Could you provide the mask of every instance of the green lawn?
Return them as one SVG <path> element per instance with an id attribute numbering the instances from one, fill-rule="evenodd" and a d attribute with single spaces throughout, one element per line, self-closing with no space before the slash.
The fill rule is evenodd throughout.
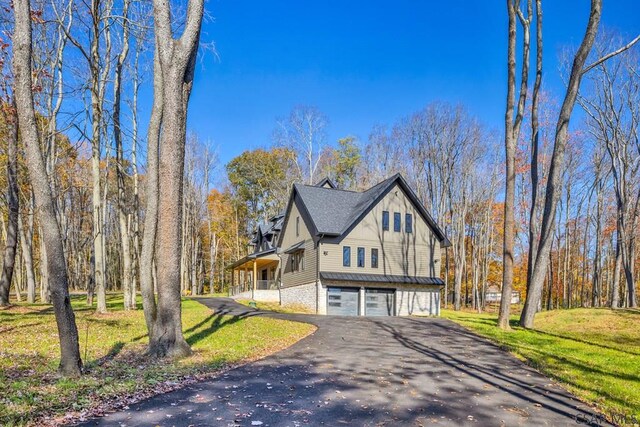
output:
<path id="1" fill-rule="evenodd" d="M 543 312 L 536 315 L 535 330 L 527 330 L 517 327 L 516 317 L 511 318 L 512 331 L 501 331 L 496 326 L 497 314 L 481 314 L 443 310 L 442 315 L 495 342 L 522 358 L 542 372 L 556 379 L 583 400 L 595 406 L 607 416 L 620 422 L 622 414 L 629 419 L 640 419 L 640 312 L 627 310 L 591 309 L 573 309 Z"/>
<path id="2" fill-rule="evenodd" d="M 86 307 L 83 296 L 72 296 L 80 338 L 80 348 L 87 372 L 79 379 L 60 378 L 56 373 L 59 355 L 56 327 L 51 307 L 42 305 L 18 305 L 6 310 L 0 310 L 0 391 L 0 425 L 19 425 L 37 423 L 39 418 L 45 416 L 58 417 L 67 412 L 99 409 L 112 401 L 125 402 L 127 397 L 143 397 L 178 387 L 181 382 L 205 378 L 226 367 L 257 359 L 286 347 L 315 330 L 311 325 L 261 317 L 235 318 L 228 316 L 217 316 L 201 304 L 190 300 L 183 300 L 183 324 L 186 338 L 194 351 L 193 356 L 177 361 L 153 361 L 143 355 L 147 339 L 142 310 L 122 312 L 122 299 L 118 296 L 110 295 L 108 303 L 110 314 L 96 315 L 92 308 Z"/>

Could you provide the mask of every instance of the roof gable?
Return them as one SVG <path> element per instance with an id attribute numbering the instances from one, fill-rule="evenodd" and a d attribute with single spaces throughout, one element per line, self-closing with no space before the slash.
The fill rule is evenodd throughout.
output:
<path id="1" fill-rule="evenodd" d="M 342 238 L 361 221 L 364 217 L 397 183 L 418 212 L 444 246 L 450 246 L 450 242 L 426 210 L 413 191 L 399 173 L 362 192 L 356 192 L 323 187 L 295 184 L 287 208 L 286 223 L 294 200 L 298 201 L 297 205 L 312 235 L 326 237 Z"/>
<path id="2" fill-rule="evenodd" d="M 329 178 L 327 177 L 323 179 L 314 186 L 318 187 L 322 187 L 326 188 L 337 189 L 337 185 Z"/>

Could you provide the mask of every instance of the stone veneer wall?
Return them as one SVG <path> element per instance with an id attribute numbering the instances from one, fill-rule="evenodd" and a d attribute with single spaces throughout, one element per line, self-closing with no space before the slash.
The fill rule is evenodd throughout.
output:
<path id="1" fill-rule="evenodd" d="M 258 290 L 252 291 L 250 290 L 231 296 L 232 299 L 254 299 L 255 301 L 270 302 L 279 302 L 280 298 L 279 291 L 277 290 Z"/>
<path id="2" fill-rule="evenodd" d="M 440 316 L 440 292 L 438 287 L 416 288 L 407 287 L 406 286 L 398 286 L 396 293 L 396 313 L 400 316 L 412 315 L 433 316 Z"/>
<path id="3" fill-rule="evenodd" d="M 280 291 L 281 305 L 298 304 L 306 307 L 314 312 L 316 311 L 316 300 L 317 296 L 316 289 L 316 282 L 295 286 L 283 288 Z"/>

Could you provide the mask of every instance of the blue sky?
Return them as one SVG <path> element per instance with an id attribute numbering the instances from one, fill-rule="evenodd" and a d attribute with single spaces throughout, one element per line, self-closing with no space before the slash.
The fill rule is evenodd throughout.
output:
<path id="1" fill-rule="evenodd" d="M 188 127 L 217 147 L 221 161 L 225 163 L 244 150 L 269 145 L 276 118 L 286 116 L 294 105 L 315 105 L 329 117 L 328 137 L 331 143 L 346 135 L 354 135 L 365 141 L 374 124 L 389 124 L 435 100 L 463 104 L 486 124 L 500 132 L 504 115 L 506 38 L 506 7 L 503 1 L 469 1 L 463 2 L 403 0 L 391 1 L 279 1 L 209 0 L 205 6 L 213 18 L 204 25 L 202 41 L 215 43 L 217 55 L 202 51 L 190 105 Z M 558 54 L 564 45 L 580 43 L 588 16 L 589 0 L 543 1 L 545 40 L 545 88 L 559 96 L 563 88 L 559 77 Z M 640 0 L 604 0 L 602 24 L 628 35 L 640 34 Z"/>

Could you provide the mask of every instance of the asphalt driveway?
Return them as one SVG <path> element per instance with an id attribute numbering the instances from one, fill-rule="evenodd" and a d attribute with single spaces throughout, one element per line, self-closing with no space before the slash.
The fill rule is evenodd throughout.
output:
<path id="1" fill-rule="evenodd" d="M 489 342 L 447 320 L 438 318 L 360 318 L 264 313 L 240 305 L 228 299 L 199 299 L 217 313 L 244 317 L 259 315 L 309 322 L 319 326 L 315 333 L 283 351 L 259 361 L 221 374 L 218 378 L 146 400 L 124 411 L 93 420 L 85 425 L 158 426 L 283 426 L 324 425 L 379 426 L 464 425 L 487 426 L 548 425 L 553 426 L 576 425 L 576 414 L 592 414 L 588 408 L 552 381 Z"/>

